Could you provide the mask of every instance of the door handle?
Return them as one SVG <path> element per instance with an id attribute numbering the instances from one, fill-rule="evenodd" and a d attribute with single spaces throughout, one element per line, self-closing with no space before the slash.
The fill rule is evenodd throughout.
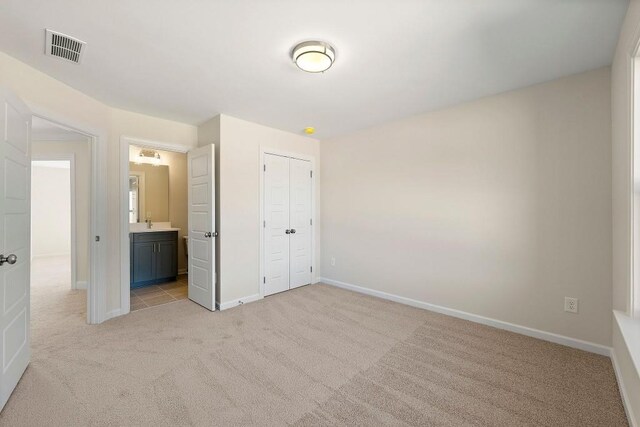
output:
<path id="1" fill-rule="evenodd" d="M 292 229 L 290 230 L 291 234 L 295 234 L 296 232 L 296 230 L 294 229 Z"/>
<path id="2" fill-rule="evenodd" d="M 287 235 L 291 233 L 292 232 L 288 229 L 286 229 L 285 231 L 285 235 L 286 233 Z"/>
<path id="3" fill-rule="evenodd" d="M 212 233 L 210 232 L 205 232 L 204 237 L 206 238 L 210 238 L 212 237 Z"/>
<path id="4" fill-rule="evenodd" d="M 4 255 L 0 255 L 0 266 L 1 266 L 5 263 L 7 263 L 11 265 L 15 264 L 17 261 L 17 257 L 15 254 L 11 254 L 5 257 Z"/>

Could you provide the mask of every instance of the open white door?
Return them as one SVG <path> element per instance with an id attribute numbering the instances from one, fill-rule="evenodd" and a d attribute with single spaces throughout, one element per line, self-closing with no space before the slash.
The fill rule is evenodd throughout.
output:
<path id="1" fill-rule="evenodd" d="M 216 279 L 215 264 L 215 245 L 214 239 L 217 234 L 215 230 L 215 178 L 214 145 L 212 144 L 191 150 L 188 154 L 188 219 L 189 225 L 188 294 L 189 299 L 214 312 L 215 308 L 215 283 Z"/>
<path id="2" fill-rule="evenodd" d="M 30 274 L 30 143 L 31 113 L 23 102 L 7 91 L 0 89 L 0 139 L 0 214 L 0 268 L 0 358 L 2 362 L 0 373 L 0 410 L 4 407 L 30 361 L 30 290 L 29 286 Z"/>

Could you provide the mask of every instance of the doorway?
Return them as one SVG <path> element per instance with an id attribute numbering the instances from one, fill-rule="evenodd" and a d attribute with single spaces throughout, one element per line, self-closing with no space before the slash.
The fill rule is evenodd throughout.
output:
<path id="1" fill-rule="evenodd" d="M 87 289 L 91 271 L 90 264 L 90 202 L 91 172 L 90 137 L 59 126 L 42 118 L 34 117 L 32 123 L 31 206 L 31 294 L 33 319 L 34 325 L 41 321 L 52 322 L 57 320 L 69 322 L 72 318 L 83 323 L 88 317 L 88 306 Z"/>
<path id="2" fill-rule="evenodd" d="M 121 290 L 123 313 L 138 310 L 187 298 L 210 310 L 215 311 L 215 247 L 213 243 L 215 236 L 215 193 L 213 144 L 195 149 L 175 144 L 136 139 L 122 136 L 120 149 L 121 199 Z"/>

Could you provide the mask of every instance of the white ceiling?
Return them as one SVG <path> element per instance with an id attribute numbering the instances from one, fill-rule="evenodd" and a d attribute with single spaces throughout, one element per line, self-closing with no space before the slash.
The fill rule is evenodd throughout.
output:
<path id="1" fill-rule="evenodd" d="M 269 0 L 129 0 L 4 0 L 0 2 L 1 50 L 112 106 L 198 125 L 219 112 L 298 133 L 306 126 L 315 126 L 321 139 L 403 117 L 610 64 L 628 0 Z M 337 50 L 337 62 L 326 74 L 316 75 L 301 72 L 290 62 L 289 51 L 296 43 L 313 37 L 331 42 Z M 83 64 L 77 65 L 43 55 L 45 27 L 68 34 L 88 42 Z"/>

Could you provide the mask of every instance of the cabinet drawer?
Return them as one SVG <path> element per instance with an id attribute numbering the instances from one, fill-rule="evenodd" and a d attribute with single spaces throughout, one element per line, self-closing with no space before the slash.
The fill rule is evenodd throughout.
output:
<path id="1" fill-rule="evenodd" d="M 177 239 L 177 231 L 164 231 L 162 232 L 149 232 L 135 233 L 131 233 L 131 238 L 132 242 L 156 242 L 160 241 L 173 240 Z"/>

